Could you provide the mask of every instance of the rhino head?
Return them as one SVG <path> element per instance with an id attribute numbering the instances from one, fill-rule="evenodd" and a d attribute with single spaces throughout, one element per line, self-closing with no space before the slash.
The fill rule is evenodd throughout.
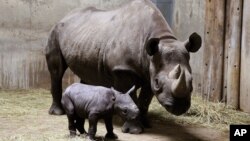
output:
<path id="1" fill-rule="evenodd" d="M 137 106 L 134 102 L 130 95 L 135 93 L 136 88 L 135 90 L 135 86 L 132 87 L 132 88 L 125 93 L 124 94 L 118 91 L 116 91 L 112 86 L 111 89 L 115 96 L 115 103 L 114 105 L 115 111 L 118 115 L 124 119 L 128 120 L 132 120 L 136 119 L 139 115 L 139 110 Z"/>
<path id="2" fill-rule="evenodd" d="M 150 76 L 151 88 L 160 103 L 166 110 L 175 115 L 180 115 L 184 113 L 189 109 L 191 102 L 191 94 L 193 89 L 192 85 L 192 81 L 191 68 L 189 63 L 190 57 L 190 52 L 194 52 L 198 51 L 201 46 L 201 37 L 197 33 L 193 33 L 186 42 L 181 42 L 176 40 L 168 41 L 162 39 L 154 38 L 150 39 L 146 45 L 146 50 L 149 56 L 149 68 Z"/>

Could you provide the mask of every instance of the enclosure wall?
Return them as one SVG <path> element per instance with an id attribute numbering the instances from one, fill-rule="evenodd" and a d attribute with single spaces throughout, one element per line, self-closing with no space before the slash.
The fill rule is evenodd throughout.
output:
<path id="1" fill-rule="evenodd" d="M 201 49 L 196 53 L 191 53 L 191 58 L 190 62 L 192 69 L 194 94 L 201 95 L 205 98 L 214 101 L 221 101 L 226 102 L 235 108 L 239 108 L 246 112 L 250 112 L 249 99 L 250 101 L 249 90 L 250 78 L 248 72 L 250 64 L 250 59 L 249 50 L 250 42 L 249 38 L 250 24 L 250 1 L 248 0 L 189 0 L 152 0 L 159 8 L 171 26 L 173 31 L 177 38 L 184 42 L 194 31 L 201 35 L 203 42 Z M 44 50 L 49 32 L 53 25 L 73 9 L 94 6 L 98 8 L 107 9 L 116 7 L 131 0 L 0 0 L 0 89 L 15 89 L 19 88 L 23 89 L 36 88 L 50 88 L 50 78 L 45 61 Z M 79 80 L 68 70 L 63 78 L 64 86 Z"/>
<path id="2" fill-rule="evenodd" d="M 0 88 L 7 88 L 14 89 L 19 88 L 23 89 L 34 88 L 50 88 L 50 78 L 45 61 L 44 50 L 49 32 L 53 25 L 69 12 L 73 9 L 82 7 L 95 6 L 99 8 L 104 8 L 106 9 L 115 7 L 130 0 L 113 0 L 109 1 L 105 0 L 0 0 L 0 71 Z M 65 85 L 79 80 L 68 70 L 63 80 Z"/>

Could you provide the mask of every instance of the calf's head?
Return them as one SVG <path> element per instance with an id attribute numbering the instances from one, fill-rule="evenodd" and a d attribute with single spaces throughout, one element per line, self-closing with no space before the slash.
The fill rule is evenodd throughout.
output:
<path id="1" fill-rule="evenodd" d="M 116 113 L 122 117 L 123 118 L 127 120 L 131 120 L 136 119 L 139 115 L 139 110 L 138 108 L 130 96 L 131 93 L 132 95 L 135 91 L 135 86 L 134 86 L 124 94 L 117 91 L 112 88 L 111 89 L 115 95 L 115 103 L 114 105 Z"/>
<path id="2" fill-rule="evenodd" d="M 189 63 L 190 57 L 189 53 L 198 51 L 201 46 L 201 37 L 197 33 L 193 33 L 186 42 L 182 42 L 175 40 L 169 42 L 163 39 L 153 38 L 148 41 L 146 45 L 146 50 L 148 54 L 150 59 L 149 63 L 150 79 L 152 91 L 153 91 L 161 105 L 165 107 L 166 110 L 173 114 L 178 115 L 185 113 L 189 109 L 191 101 L 192 83 L 191 68 Z"/>

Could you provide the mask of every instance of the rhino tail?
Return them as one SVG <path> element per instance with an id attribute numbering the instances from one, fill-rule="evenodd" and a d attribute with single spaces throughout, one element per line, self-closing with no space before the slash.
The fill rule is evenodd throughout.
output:
<path id="1" fill-rule="evenodd" d="M 74 107 L 72 101 L 68 95 L 67 94 L 63 94 L 61 101 L 61 103 L 67 115 L 73 115 L 74 113 Z"/>
<path id="2" fill-rule="evenodd" d="M 57 37 L 57 28 L 58 30 L 57 25 L 55 25 L 50 32 L 50 34 L 47 40 L 47 42 L 45 50 L 46 55 L 50 54 L 52 51 L 52 50 L 56 50 L 56 49 L 60 48 L 59 45 Z"/>

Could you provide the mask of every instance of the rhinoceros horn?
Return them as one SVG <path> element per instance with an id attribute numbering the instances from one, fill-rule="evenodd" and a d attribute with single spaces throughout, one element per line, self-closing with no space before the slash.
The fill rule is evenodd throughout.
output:
<path id="1" fill-rule="evenodd" d="M 180 65 L 178 65 L 169 73 L 169 77 L 173 77 L 171 78 L 175 79 L 172 84 L 171 89 L 173 96 L 180 98 L 185 97 L 185 94 L 187 90 L 186 80 L 185 75 L 185 73 L 182 69 L 181 71 Z"/>
<path id="2" fill-rule="evenodd" d="M 178 79 L 179 75 L 180 77 L 181 69 L 179 64 L 175 66 L 173 70 L 169 73 L 169 78 L 174 79 Z"/>

